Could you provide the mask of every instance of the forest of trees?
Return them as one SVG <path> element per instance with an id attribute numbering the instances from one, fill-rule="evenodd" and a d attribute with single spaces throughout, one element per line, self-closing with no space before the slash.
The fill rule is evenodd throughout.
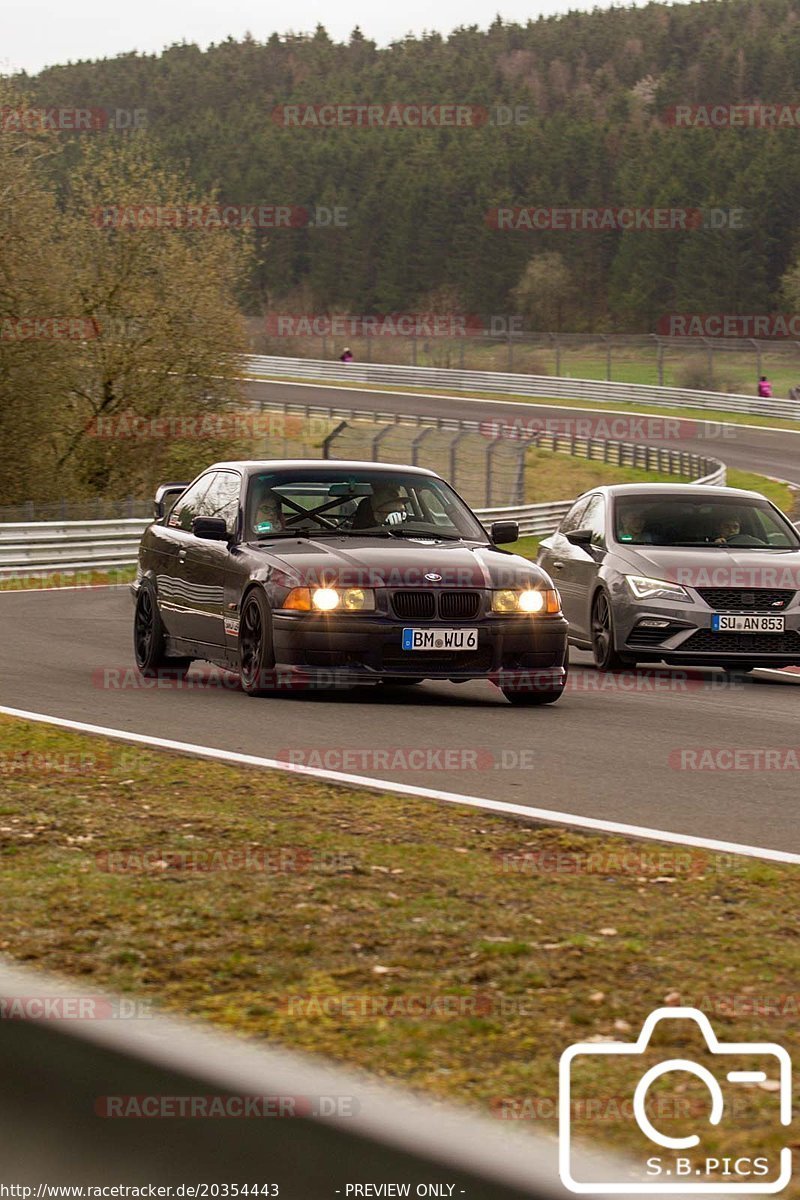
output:
<path id="1" fill-rule="evenodd" d="M 707 0 L 701 3 L 615 8 L 530 21 L 526 26 L 496 22 L 485 32 L 472 28 L 405 39 L 382 50 L 356 30 L 345 45 L 333 43 L 321 26 L 314 34 L 225 42 L 204 52 L 194 45 L 174 45 L 159 55 L 127 54 L 108 60 L 59 66 L 12 81 L 37 105 L 146 110 L 148 131 L 163 165 L 185 172 L 201 193 L 215 188 L 225 201 L 339 209 L 347 222 L 259 231 L 252 272 L 239 300 L 247 311 L 380 313 L 441 310 L 486 314 L 525 312 L 530 329 L 652 331 L 664 312 L 765 312 L 786 310 L 780 282 L 800 253 L 800 122 L 777 130 L 674 128 L 666 115 L 672 106 L 760 102 L 792 106 L 800 95 L 800 6 L 793 0 Z M 590 207 L 629 206 L 737 210 L 744 214 L 737 228 L 660 231 L 514 231 L 492 228 L 486 213 L 498 206 Z M 493 112 L 521 109 L 527 120 L 467 128 L 284 128 L 274 113 L 283 104 L 388 104 L 393 102 L 476 105 Z M 58 134 L 68 144 L 49 166 L 61 190 L 91 139 L 124 139 L 124 133 Z M 558 281 L 559 300 L 538 303 L 536 281 Z"/>

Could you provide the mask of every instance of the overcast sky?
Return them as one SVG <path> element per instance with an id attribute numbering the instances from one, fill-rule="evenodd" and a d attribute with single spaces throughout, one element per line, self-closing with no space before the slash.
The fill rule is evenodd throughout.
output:
<path id="1" fill-rule="evenodd" d="M 249 31 L 260 41 L 274 33 L 311 31 L 321 22 L 335 40 L 345 40 L 355 25 L 382 46 L 410 32 L 417 34 L 428 28 L 447 33 L 457 26 L 475 24 L 485 29 L 498 12 L 505 19 L 520 21 L 570 9 L 608 6 L 608 0 L 439 0 L 435 6 L 428 0 L 408 0 L 396 5 L 386 5 L 385 0 L 295 0 L 282 6 L 250 0 L 136 0 L 132 3 L 89 0 L 2 0 L 0 7 L 0 74 L 23 69 L 33 73 L 50 64 L 110 56 L 134 50 L 152 52 L 179 41 L 197 42 L 203 47 L 231 36 L 239 38 Z"/>

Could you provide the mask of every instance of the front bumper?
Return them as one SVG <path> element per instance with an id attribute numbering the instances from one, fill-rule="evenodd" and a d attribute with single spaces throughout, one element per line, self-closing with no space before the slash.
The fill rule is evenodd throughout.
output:
<path id="1" fill-rule="evenodd" d="M 388 677 L 462 680 L 535 674 L 538 687 L 558 687 L 564 682 L 568 624 L 562 616 L 544 617 L 511 616 L 492 619 L 484 617 L 468 622 L 398 620 L 380 613 L 333 615 L 277 612 L 273 613 L 274 651 L 278 669 L 308 674 L 327 672 L 343 681 L 372 682 Z M 477 650 L 403 651 L 402 630 L 409 627 L 454 628 L 478 629 Z"/>
<path id="2" fill-rule="evenodd" d="M 717 632 L 712 629 L 713 611 L 724 611 L 727 616 L 737 611 L 745 615 L 753 610 L 714 610 L 700 602 L 692 604 L 653 600 L 636 604 L 628 602 L 614 610 L 618 651 L 644 660 L 663 661 L 676 664 L 716 665 L 740 662 L 756 666 L 800 665 L 800 608 L 794 606 L 779 614 L 784 617 L 784 632 L 774 633 Z"/>

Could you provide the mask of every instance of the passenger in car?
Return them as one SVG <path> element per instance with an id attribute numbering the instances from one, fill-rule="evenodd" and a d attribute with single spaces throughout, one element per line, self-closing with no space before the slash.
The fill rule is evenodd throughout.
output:
<path id="1" fill-rule="evenodd" d="M 621 515 L 618 537 L 620 541 L 628 541 L 641 544 L 651 544 L 659 540 L 653 530 L 648 527 L 648 517 L 642 509 L 633 509 Z"/>

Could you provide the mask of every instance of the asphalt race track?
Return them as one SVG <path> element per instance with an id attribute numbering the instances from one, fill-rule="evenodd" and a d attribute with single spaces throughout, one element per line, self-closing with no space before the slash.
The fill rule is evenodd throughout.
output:
<path id="1" fill-rule="evenodd" d="M 800 483 L 800 432 L 723 424 L 710 413 L 708 422 L 686 419 L 677 422 L 677 436 L 659 436 L 661 426 L 670 421 L 669 434 L 676 419 L 648 415 L 644 406 L 641 415 L 614 412 L 612 405 L 606 413 L 562 406 L 428 396 L 334 387 L 295 385 L 279 382 L 251 382 L 245 391 L 250 399 L 270 403 L 306 404 L 333 408 L 457 417 L 464 419 L 505 422 L 548 421 L 559 431 L 567 420 L 605 419 L 608 423 L 616 418 L 623 423 L 620 432 L 608 435 L 623 441 L 639 441 L 719 458 L 729 466 Z M 643 436 L 632 436 L 625 422 L 641 421 L 641 416 L 651 423 Z"/>
<path id="2" fill-rule="evenodd" d="M 730 683 L 717 671 L 682 672 L 663 668 L 602 677 L 588 663 L 588 656 L 573 651 L 569 689 L 558 704 L 540 709 L 513 709 L 490 683 L 429 683 L 410 688 L 307 692 L 255 699 L 220 684 L 220 674 L 197 663 L 182 687 L 145 687 L 136 679 L 131 648 L 132 603 L 127 587 L 0 593 L 0 620 L 6 633 L 0 646 L 0 704 L 38 713 L 265 757 L 295 760 L 377 778 L 776 850 L 800 853 L 797 767 L 784 769 L 786 748 L 799 747 L 800 676 L 764 672 Z M 731 749 L 741 752 L 779 750 L 772 769 L 763 770 L 763 754 L 733 771 Z M 717 769 L 684 769 L 710 760 L 690 756 L 710 747 Z M 435 761 L 436 752 L 455 751 L 456 762 Z M 412 755 L 423 750 L 435 756 L 421 767 Z M 372 757 L 357 757 L 367 746 Z"/>
<path id="3" fill-rule="evenodd" d="M 716 670 L 673 670 L 663 666 L 606 677 L 594 671 L 588 655 L 572 650 L 569 686 L 559 704 L 541 709 L 513 709 L 489 683 L 427 683 L 413 688 L 308 691 L 258 699 L 248 698 L 213 669 L 197 663 L 182 686 L 145 686 L 135 673 L 131 648 L 132 603 L 127 587 L 0 593 L 0 620 L 6 635 L 0 644 L 0 705 L 152 736 L 494 800 L 792 853 L 800 853 L 800 824 L 795 815 L 800 783 L 799 674 L 761 671 L 732 681 Z M 581 409 L 270 383 L 248 384 L 250 399 L 506 421 L 587 416 Z M 710 425 L 688 420 L 675 440 L 649 435 L 645 440 L 722 458 L 728 464 L 800 483 L 800 439 L 791 432 L 721 425 L 712 418 Z"/>

